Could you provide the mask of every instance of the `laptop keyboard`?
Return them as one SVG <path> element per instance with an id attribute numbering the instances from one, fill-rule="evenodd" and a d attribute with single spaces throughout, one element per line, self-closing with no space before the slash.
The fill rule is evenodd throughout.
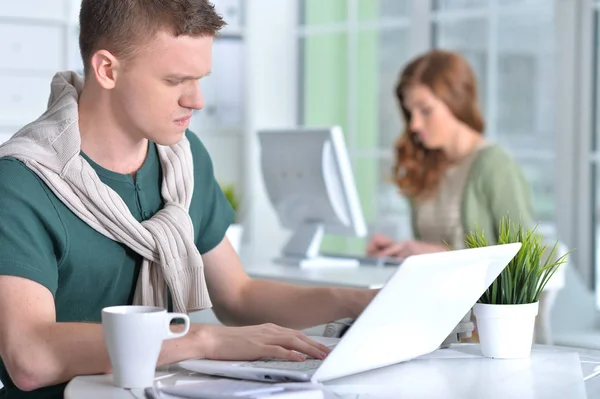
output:
<path id="1" fill-rule="evenodd" d="M 287 361 L 279 359 L 267 359 L 263 360 L 250 362 L 239 364 L 240 367 L 265 368 L 276 369 L 292 370 L 297 371 L 313 371 L 317 369 L 323 361 L 319 359 L 308 359 L 302 362 Z"/>
<path id="2" fill-rule="evenodd" d="M 272 369 L 289 370 L 305 372 L 311 372 L 317 370 L 320 366 L 323 360 L 310 357 L 302 362 L 290 361 L 279 359 L 273 359 L 269 358 L 256 361 L 247 362 L 238 364 L 239 367 L 263 368 Z M 337 344 L 338 339 L 331 343 L 331 338 L 325 338 L 323 344 L 332 350 Z"/>

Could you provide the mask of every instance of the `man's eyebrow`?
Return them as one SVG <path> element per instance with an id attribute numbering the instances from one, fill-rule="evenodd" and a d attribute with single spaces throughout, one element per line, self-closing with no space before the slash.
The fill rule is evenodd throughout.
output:
<path id="1" fill-rule="evenodd" d="M 190 80 L 198 80 L 211 74 L 211 70 L 205 74 L 200 76 L 195 76 L 180 74 L 173 74 L 167 75 L 166 79 L 179 80 L 183 80 L 181 81 Z"/>

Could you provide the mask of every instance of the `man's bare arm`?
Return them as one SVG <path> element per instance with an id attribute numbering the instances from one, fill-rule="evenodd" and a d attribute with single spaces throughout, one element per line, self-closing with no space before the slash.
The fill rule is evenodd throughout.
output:
<path id="1" fill-rule="evenodd" d="M 14 383 L 19 389 L 27 391 L 68 381 L 78 375 L 108 373 L 111 369 L 108 353 L 105 344 L 101 325 L 96 323 L 56 323 L 53 295 L 43 286 L 30 280 L 11 276 L 0 276 L 0 355 Z M 252 360 L 264 357 L 274 357 L 292 360 L 303 360 L 299 352 L 318 358 L 323 356 L 329 349 L 311 341 L 302 334 L 273 325 L 267 325 L 239 328 L 194 324 L 185 337 L 164 341 L 157 365 L 169 364 L 195 357 L 229 360 Z"/>
<path id="2" fill-rule="evenodd" d="M 33 281 L 18 277 L 0 275 L 0 354 L 14 383 L 22 390 L 30 390 L 67 381 L 77 375 L 105 373 L 110 371 L 110 362 L 105 344 L 101 325 L 97 323 L 56 323 L 55 318 L 54 300 L 51 293 L 43 286 Z M 165 341 L 159 359 L 159 364 L 167 364 L 195 356 L 203 356 L 200 340 L 193 340 L 193 333 L 183 338 Z"/>
<path id="3" fill-rule="evenodd" d="M 252 280 L 245 288 L 243 294 L 243 310 L 239 312 L 240 319 L 250 324 L 261 323 L 269 321 L 288 328 L 303 329 L 327 323 L 336 320 L 349 317 L 356 318 L 371 300 L 375 294 L 374 290 L 342 288 L 302 287 L 272 281 Z"/>
<path id="4" fill-rule="evenodd" d="M 250 325 L 268 322 L 294 329 L 302 329 L 348 317 L 357 317 L 376 294 L 377 290 L 339 288 L 303 287 L 271 281 L 253 280 L 245 272 L 237 255 L 226 238 L 217 247 L 203 255 L 207 280 L 216 315 L 226 324 L 235 325 Z"/>

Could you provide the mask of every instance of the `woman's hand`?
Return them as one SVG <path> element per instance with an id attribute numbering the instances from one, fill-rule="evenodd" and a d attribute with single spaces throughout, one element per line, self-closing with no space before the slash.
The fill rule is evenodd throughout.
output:
<path id="1" fill-rule="evenodd" d="M 204 348 L 204 358 L 218 360 L 257 360 L 263 358 L 276 358 L 295 361 L 305 361 L 307 356 L 323 360 L 331 350 L 329 348 L 312 340 L 302 332 L 285 328 L 272 324 L 262 324 L 264 325 L 241 327 L 229 327 L 214 325 L 201 325 L 197 331 L 194 338 L 200 340 Z"/>
<path id="2" fill-rule="evenodd" d="M 378 234 L 373 235 L 370 240 L 366 248 L 367 254 L 373 256 L 379 256 L 380 251 L 383 251 L 389 247 L 394 245 L 396 243 L 392 239 L 382 234 L 376 233 Z"/>
<path id="3" fill-rule="evenodd" d="M 383 257 L 393 257 L 403 259 L 409 256 L 446 251 L 448 250 L 447 246 L 439 244 L 433 244 L 415 240 L 407 240 L 397 243 L 385 236 L 378 233 L 377 235 L 373 236 L 367 247 L 367 253 L 372 256 Z"/>

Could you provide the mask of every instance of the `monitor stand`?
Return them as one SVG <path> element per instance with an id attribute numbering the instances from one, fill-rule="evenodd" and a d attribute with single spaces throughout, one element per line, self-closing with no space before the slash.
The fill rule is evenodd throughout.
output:
<path id="1" fill-rule="evenodd" d="M 320 248 L 324 233 L 324 226 L 320 223 L 303 223 L 294 233 L 282 250 L 282 256 L 275 259 L 275 263 L 309 269 L 320 268 L 351 268 L 358 267 L 360 263 L 359 260 L 347 257 L 340 257 L 324 256 L 320 254 Z"/>

